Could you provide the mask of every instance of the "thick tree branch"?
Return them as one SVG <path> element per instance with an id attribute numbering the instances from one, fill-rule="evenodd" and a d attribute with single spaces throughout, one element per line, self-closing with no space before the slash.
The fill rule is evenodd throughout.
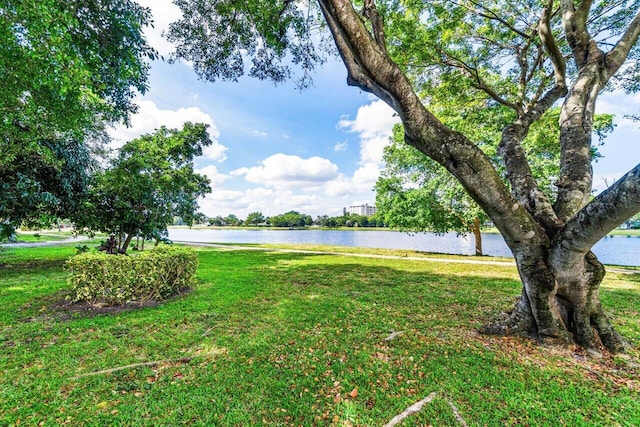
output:
<path id="1" fill-rule="evenodd" d="M 559 177 L 555 184 L 558 190 L 554 209 L 561 220 L 567 221 L 587 203 L 591 195 L 593 175 L 591 149 L 592 134 L 596 100 L 604 84 L 602 80 L 602 61 L 587 63 L 579 72 L 578 77 L 572 86 L 563 104 L 560 117 L 560 140 L 561 152 Z"/>
<path id="2" fill-rule="evenodd" d="M 369 93 L 373 93 L 397 111 L 394 105 L 395 102 L 388 92 L 384 90 L 381 86 L 377 85 L 373 79 L 367 74 L 366 70 L 362 67 L 354 54 L 354 50 L 347 36 L 326 2 L 320 1 L 320 6 L 326 21 L 332 34 L 340 55 L 347 69 L 348 74 L 347 83 L 352 86 L 356 86 Z"/>
<path id="3" fill-rule="evenodd" d="M 562 85 L 566 86 L 566 64 L 563 56 L 552 33 L 550 21 L 552 12 L 553 0 L 550 0 L 546 8 L 543 10 L 538 29 L 538 33 L 553 66 L 556 85 Z"/>
<path id="4" fill-rule="evenodd" d="M 507 176 L 511 184 L 514 194 L 518 200 L 541 225 L 542 223 L 549 236 L 562 226 L 562 221 L 558 218 L 548 197 L 540 190 L 531 170 L 521 143 L 527 135 L 530 126 L 537 120 L 560 98 L 566 94 L 567 90 L 564 85 L 558 85 L 549 91 L 545 95 L 532 109 L 504 129 L 499 147 L 499 153 L 504 160 L 507 171 Z"/>
<path id="5" fill-rule="evenodd" d="M 592 246 L 620 224 L 640 211 L 640 164 L 639 164 L 605 191 L 600 194 L 582 209 L 567 223 L 565 227 L 554 239 L 556 250 L 573 252 L 576 257 L 582 257 L 591 250 Z"/>
<path id="6" fill-rule="evenodd" d="M 638 11 L 625 32 L 615 46 L 606 56 L 605 66 L 606 80 L 608 80 L 615 74 L 625 61 L 631 49 L 637 41 L 640 35 L 640 11 Z"/>
<path id="7" fill-rule="evenodd" d="M 550 12 L 553 1 L 551 0 L 547 8 L 543 11 L 538 28 L 542 42 L 553 64 L 556 83 L 533 107 L 504 129 L 499 147 L 499 153 L 504 160 L 507 170 L 507 176 L 511 184 L 514 194 L 519 201 L 547 231 L 549 236 L 562 226 L 562 222 L 557 216 L 549 199 L 540 189 L 534 177 L 521 144 L 526 136 L 531 125 L 543 115 L 559 99 L 567 94 L 565 75 L 566 71 L 566 66 L 550 29 Z"/>
<path id="8" fill-rule="evenodd" d="M 382 17 L 380 15 L 373 0 L 365 0 L 364 3 L 363 14 L 371 23 L 374 37 L 378 45 L 384 54 L 386 54 L 387 50 L 384 29 Z"/>
<path id="9" fill-rule="evenodd" d="M 423 153 L 442 165 L 458 179 L 470 195 L 489 216 L 500 230 L 517 258 L 524 258 L 526 253 L 539 252 L 547 239 L 542 229 L 512 195 L 487 157 L 480 149 L 461 134 L 446 127 L 423 105 L 407 78 L 395 63 L 382 52 L 365 27 L 350 0 L 318 0 L 333 34 L 339 36 L 338 49 L 351 49 L 351 52 L 341 52 L 342 57 L 351 62 L 361 68 L 360 73 L 370 80 L 359 83 L 371 86 L 385 95 L 384 100 L 398 112 L 404 125 L 406 141 Z"/>
<path id="10" fill-rule="evenodd" d="M 586 25 L 589 11 L 592 1 L 582 1 L 576 10 L 573 0 L 561 0 L 560 4 L 562 12 L 562 20 L 567 40 L 573 52 L 573 56 L 577 67 L 580 68 L 588 62 L 589 45 L 591 41 Z"/>

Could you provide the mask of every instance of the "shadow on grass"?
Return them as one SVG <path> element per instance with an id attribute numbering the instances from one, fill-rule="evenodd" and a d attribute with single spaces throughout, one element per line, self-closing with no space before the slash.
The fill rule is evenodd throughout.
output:
<path id="1" fill-rule="evenodd" d="M 581 368 L 570 355 L 557 359 L 528 340 L 480 337 L 473 329 L 511 307 L 521 288 L 514 268 L 270 252 L 201 250 L 198 283 L 193 293 L 148 309 L 91 318 L 81 317 L 62 323 L 44 318 L 23 325 L 13 317 L 0 332 L 11 357 L 0 360 L 8 378 L 16 379 L 0 392 L 0 423 L 32 423 L 45 419 L 62 424 L 69 416 L 74 424 L 180 424 L 190 420 L 207 425 L 381 425 L 413 403 L 435 391 L 438 399 L 410 419 L 412 425 L 450 425 L 456 422 L 448 402 L 454 402 L 470 425 L 546 425 L 631 424 L 639 406 L 634 382 L 635 371 L 598 365 Z M 26 289 L 24 299 L 9 303 L 8 310 L 16 310 L 25 301 L 39 309 L 39 301 L 62 291 L 66 286 L 61 269 L 49 268 L 36 280 L 37 271 L 29 269 L 13 283 Z M 116 373 L 71 379 L 79 375 L 116 367 L 125 367 Z M 618 305 L 630 290 L 614 290 L 611 299 Z M 623 306 L 637 331 L 638 314 Z M 126 367 L 151 361 L 155 364 L 131 368 Z M 40 289 L 38 280 L 49 283 Z"/>

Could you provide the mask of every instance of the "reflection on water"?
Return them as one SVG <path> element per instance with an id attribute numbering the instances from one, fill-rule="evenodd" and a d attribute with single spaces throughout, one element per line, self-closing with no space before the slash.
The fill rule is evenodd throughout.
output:
<path id="1" fill-rule="evenodd" d="M 231 243 L 264 243 L 321 244 L 376 248 L 417 250 L 427 252 L 470 255 L 474 254 L 475 243 L 472 236 L 457 236 L 454 232 L 439 236 L 432 233 L 417 233 L 411 234 L 392 231 L 309 230 L 278 230 L 260 229 L 252 230 L 240 229 L 169 229 L 169 238 L 176 241 Z M 613 236 L 603 239 L 594 246 L 593 251 L 604 264 L 640 266 L 640 237 Z M 487 255 L 511 257 L 511 254 L 500 234 L 482 234 L 483 251 Z"/>

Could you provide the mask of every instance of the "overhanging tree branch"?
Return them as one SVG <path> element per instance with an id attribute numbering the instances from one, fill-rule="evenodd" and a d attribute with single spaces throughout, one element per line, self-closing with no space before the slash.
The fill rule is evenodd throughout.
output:
<path id="1" fill-rule="evenodd" d="M 352 86 L 356 86 L 370 93 L 373 93 L 397 111 L 399 111 L 394 107 L 395 101 L 392 96 L 373 80 L 354 53 L 355 50 L 340 23 L 336 18 L 335 12 L 329 2 L 319 1 L 321 9 L 337 47 L 340 55 L 347 69 L 348 74 L 347 83 Z"/>
<path id="2" fill-rule="evenodd" d="M 366 79 L 359 83 L 360 87 L 374 87 L 376 95 L 381 92 L 385 95 L 383 99 L 398 112 L 403 122 L 407 142 L 442 165 L 457 178 L 475 201 L 484 209 L 504 235 L 508 245 L 517 253 L 521 251 L 538 250 L 531 242 L 546 240 L 546 236 L 530 214 L 516 200 L 503 182 L 488 158 L 478 147 L 461 134 L 453 131 L 440 122 L 421 102 L 407 78 L 393 61 L 381 51 L 369 33 L 349 0 L 318 0 L 333 35 L 341 38 L 337 43 L 339 49 L 351 49 L 351 52 L 341 52 L 342 56 L 351 62 L 347 67 L 352 67 Z"/>
<path id="3" fill-rule="evenodd" d="M 573 0 L 561 0 L 560 4 L 562 12 L 562 20 L 567 40 L 573 52 L 573 56 L 577 67 L 579 68 L 585 65 L 588 60 L 589 45 L 591 40 L 586 26 L 587 22 L 588 14 L 592 1 L 582 1 L 576 10 Z"/>

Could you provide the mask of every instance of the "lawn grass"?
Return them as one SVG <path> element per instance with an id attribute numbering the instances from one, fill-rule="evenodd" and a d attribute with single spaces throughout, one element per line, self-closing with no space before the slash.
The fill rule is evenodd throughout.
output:
<path id="1" fill-rule="evenodd" d="M 63 260 L 76 252 L 73 244 L 42 248 L 13 248 L 0 251 L 0 425 L 232 425 L 290 425 L 381 426 L 412 404 L 435 392 L 435 399 L 403 422 L 403 426 L 459 424 L 456 413 L 470 425 L 623 425 L 640 424 L 640 275 L 609 274 L 601 291 L 603 304 L 616 326 L 634 346 L 627 355 L 588 360 L 579 349 L 550 349 L 523 338 L 479 336 L 475 329 L 495 319 L 501 311 L 511 307 L 521 288 L 514 267 L 280 252 L 199 248 L 198 286 L 191 292 L 154 307 L 108 315 L 70 314 L 52 309 L 67 288 Z M 138 364 L 110 372 L 95 372 Z"/>

